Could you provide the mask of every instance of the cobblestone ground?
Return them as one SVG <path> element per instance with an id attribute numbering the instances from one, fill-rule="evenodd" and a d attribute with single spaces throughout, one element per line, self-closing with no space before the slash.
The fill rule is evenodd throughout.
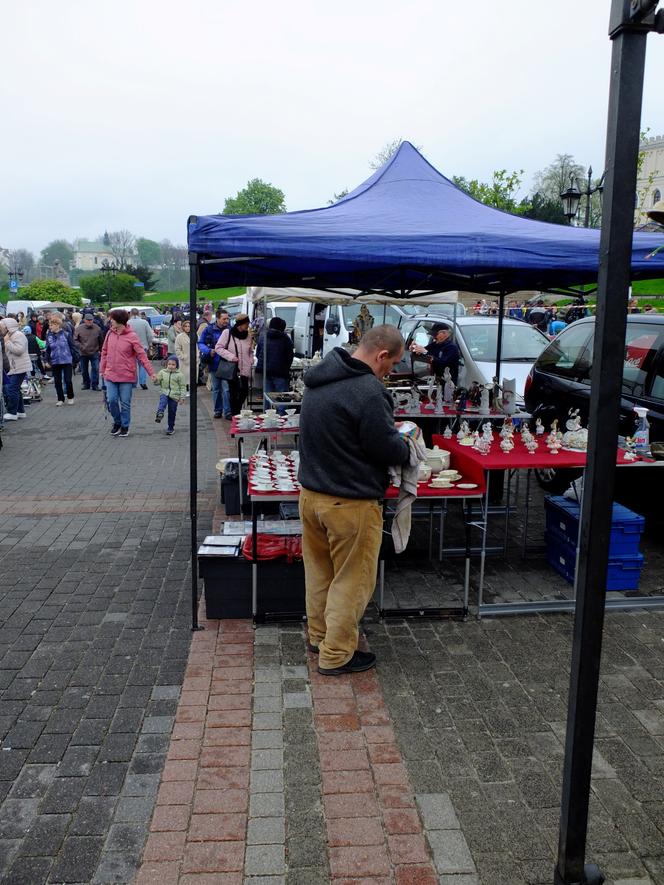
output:
<path id="1" fill-rule="evenodd" d="M 124 441 L 110 439 L 98 405 L 86 405 L 81 393 L 74 408 L 35 405 L 28 420 L 5 431 L 0 527 L 2 682 L 0 777 L 0 880 L 4 883 L 135 883 L 141 885 L 525 885 L 551 882 L 556 849 L 572 619 L 560 614 L 451 622 L 379 621 L 372 606 L 365 620 L 366 643 L 380 656 L 377 671 L 333 680 L 319 677 L 300 624 L 262 626 L 255 631 L 247 621 L 207 621 L 201 605 L 202 632 L 190 634 L 187 429 L 167 440 L 152 422 L 153 395 L 138 391 L 132 436 Z M 587 857 L 601 864 L 609 885 L 664 885 L 664 614 L 639 611 L 607 615 Z M 461 560 L 426 563 L 412 552 L 422 540 L 416 531 L 410 555 L 387 569 L 387 604 L 428 605 L 460 599 Z M 490 559 L 487 571 L 488 601 L 569 595 L 569 589 L 539 558 L 519 556 L 520 517 L 513 522 L 509 560 Z M 214 462 L 234 448 L 204 408 L 199 421 L 201 534 L 222 519 Z M 647 538 L 644 590 L 657 594 L 664 583 L 661 537 Z M 541 535 L 540 503 L 533 507 L 532 540 Z M 451 515 L 446 532 L 451 544 L 460 538 Z"/>
<path id="2" fill-rule="evenodd" d="M 99 393 L 78 391 L 74 407 L 55 408 L 54 391 L 46 389 L 44 402 L 28 407 L 28 419 L 5 426 L 0 463 L 0 667 L 2 751 L 0 757 L 0 878 L 3 883 L 77 882 L 132 882 L 141 856 L 165 758 L 191 641 L 188 496 L 187 407 L 182 407 L 176 434 L 169 439 L 154 423 L 155 393 L 135 391 L 131 434 L 125 441 L 110 437 L 110 421 L 105 422 Z M 214 433 L 205 411 L 200 419 L 202 531 L 209 524 L 214 503 Z"/>

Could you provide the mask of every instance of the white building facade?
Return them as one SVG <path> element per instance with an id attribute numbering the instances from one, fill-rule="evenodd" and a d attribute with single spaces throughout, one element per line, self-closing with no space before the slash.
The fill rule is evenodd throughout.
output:
<path id="1" fill-rule="evenodd" d="M 637 179 L 637 204 L 635 221 L 637 225 L 642 224 L 648 221 L 646 213 L 657 202 L 664 199 L 664 135 L 644 139 L 640 145 L 640 150 L 643 155 L 643 163 Z"/>
<path id="2" fill-rule="evenodd" d="M 113 254 L 110 247 L 101 242 L 79 239 L 74 242 L 74 254 L 73 267 L 77 269 L 88 271 L 94 271 L 99 270 L 105 261 L 111 264 L 115 261 Z"/>

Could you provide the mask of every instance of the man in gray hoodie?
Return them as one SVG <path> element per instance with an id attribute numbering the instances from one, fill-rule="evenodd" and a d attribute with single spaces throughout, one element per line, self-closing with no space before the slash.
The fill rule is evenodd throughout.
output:
<path id="1" fill-rule="evenodd" d="M 409 458 L 409 445 L 400 435 L 394 421 L 392 398 L 381 382 L 403 355 L 404 341 L 394 326 L 382 325 L 367 331 L 353 356 L 337 347 L 317 366 L 307 371 L 304 380 L 307 390 L 302 403 L 300 423 L 300 514 L 303 525 L 303 554 L 306 582 L 306 604 L 310 650 L 319 653 L 319 673 L 334 676 L 366 670 L 375 665 L 375 654 L 358 651 L 358 624 L 374 591 L 382 533 L 382 499 L 388 486 L 388 466 L 405 464 Z"/>

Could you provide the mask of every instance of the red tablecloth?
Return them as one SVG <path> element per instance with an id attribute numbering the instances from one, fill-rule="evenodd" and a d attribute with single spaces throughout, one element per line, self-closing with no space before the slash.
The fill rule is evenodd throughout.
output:
<path id="1" fill-rule="evenodd" d="M 529 454 L 518 435 L 515 438 L 515 446 L 511 452 L 503 453 L 499 446 L 499 437 L 497 433 L 489 455 L 483 455 L 470 446 L 461 446 L 455 438 L 447 439 L 441 435 L 433 434 L 432 443 L 451 452 L 450 453 L 464 456 L 484 470 L 494 470 L 540 468 L 554 467 L 559 468 L 582 468 L 586 466 L 587 456 L 585 452 L 573 452 L 560 449 L 557 455 L 552 455 L 545 443 L 546 435 L 540 439 L 538 448 L 533 455 Z M 625 461 L 625 450 L 617 449 L 617 465 L 625 465 L 638 462 Z M 651 459 L 640 459 L 646 461 Z"/>
<path id="2" fill-rule="evenodd" d="M 432 488 L 425 483 L 418 484 L 417 498 L 461 498 L 471 496 L 482 496 L 486 490 L 486 485 L 483 470 L 470 459 L 466 459 L 466 451 L 451 454 L 450 466 L 461 473 L 463 481 L 476 484 L 476 489 L 460 489 L 456 486 L 446 489 L 440 489 Z M 248 492 L 250 497 L 282 499 L 286 497 L 292 498 L 299 495 L 299 490 L 295 492 L 271 491 L 257 490 L 253 484 L 253 459 L 249 459 Z M 395 499 L 398 495 L 398 489 L 390 485 L 385 494 L 385 499 Z"/>

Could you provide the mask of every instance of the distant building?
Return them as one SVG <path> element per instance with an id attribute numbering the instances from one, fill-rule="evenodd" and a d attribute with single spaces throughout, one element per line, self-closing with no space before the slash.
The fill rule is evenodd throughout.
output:
<path id="1" fill-rule="evenodd" d="M 111 265 L 115 260 L 114 256 L 109 245 L 99 242 L 82 239 L 74 241 L 74 251 L 73 268 L 88 271 L 92 271 L 99 270 L 105 260 Z"/>
<path id="2" fill-rule="evenodd" d="M 637 179 L 637 202 L 635 218 L 636 225 L 642 225 L 649 220 L 645 214 L 656 203 L 664 198 L 664 135 L 644 139 L 640 145 L 640 150 L 644 156 L 643 163 Z"/>

